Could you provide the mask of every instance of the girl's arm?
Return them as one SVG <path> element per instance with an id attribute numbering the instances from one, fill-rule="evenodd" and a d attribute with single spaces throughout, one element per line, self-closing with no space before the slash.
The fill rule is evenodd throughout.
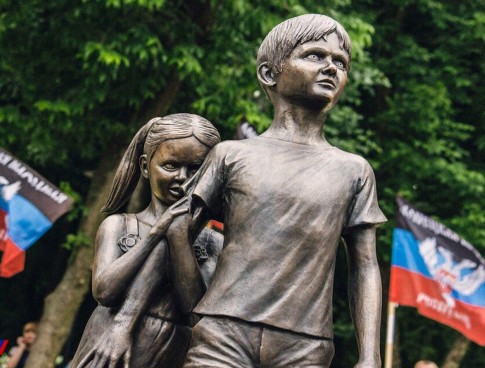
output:
<path id="1" fill-rule="evenodd" d="M 174 291 L 177 296 L 180 310 L 185 314 L 191 313 L 206 291 L 206 285 L 201 273 L 191 245 L 196 237 L 199 233 L 202 225 L 207 222 L 207 213 L 203 205 L 193 202 L 196 207 L 192 209 L 192 213 L 188 213 L 175 219 L 167 231 L 167 237 L 169 245 L 170 260 L 172 265 L 171 270 L 172 282 L 174 286 Z M 191 199 L 186 196 L 187 205 L 190 206 Z"/>
<path id="2" fill-rule="evenodd" d="M 98 342 L 79 364 L 77 368 L 82 368 L 88 366 L 93 367 L 118 366 L 119 362 L 123 361 L 125 367 L 129 367 L 133 335 L 133 331 L 142 316 L 147 309 L 154 295 L 159 292 L 162 286 L 166 281 L 166 268 L 168 256 L 168 248 L 165 239 L 159 245 L 154 248 L 136 276 L 128 290 L 126 297 L 120 309 L 116 314 L 114 318 L 114 323 L 98 338 Z"/>
<path id="3" fill-rule="evenodd" d="M 114 318 L 114 323 L 98 338 L 98 342 L 79 364 L 77 368 L 94 367 L 117 366 L 122 360 L 125 367 L 129 367 L 133 335 L 133 331 L 149 305 L 154 295 L 158 293 L 166 281 L 168 258 L 168 248 L 166 240 L 162 240 L 159 245 L 150 250 L 133 281 L 125 285 L 125 290 L 128 289 L 126 297 Z M 183 204 L 187 203 L 182 201 L 168 209 L 151 230 L 149 236 L 162 236 L 174 218 L 188 211 L 188 207 Z M 134 251 L 133 247 L 125 256 Z"/>
<path id="4" fill-rule="evenodd" d="M 111 216 L 104 220 L 99 229 L 96 238 L 96 247 L 95 258 L 93 268 L 93 295 L 100 304 L 107 306 L 114 306 L 120 303 L 126 292 L 129 286 L 153 249 L 163 238 L 173 218 L 188 211 L 184 208 L 168 209 L 154 226 L 148 235 L 137 244 L 131 250 L 124 254 L 118 246 L 118 241 L 121 236 L 126 234 L 124 216 L 116 215 Z"/>

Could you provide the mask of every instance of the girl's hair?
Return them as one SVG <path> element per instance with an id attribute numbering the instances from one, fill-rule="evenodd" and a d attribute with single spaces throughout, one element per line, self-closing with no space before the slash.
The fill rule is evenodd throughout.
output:
<path id="1" fill-rule="evenodd" d="M 139 160 L 140 156 L 144 154 L 147 156 L 147 161 L 150 162 L 155 152 L 161 143 L 168 140 L 194 137 L 203 144 L 210 148 L 219 143 L 221 139 L 217 130 L 210 121 L 200 116 L 192 114 L 181 113 L 169 115 L 162 118 L 158 117 L 152 119 L 141 128 L 134 137 L 121 160 L 116 172 L 108 199 L 102 210 L 104 212 L 113 213 L 120 209 L 128 200 L 136 187 L 141 174 Z"/>

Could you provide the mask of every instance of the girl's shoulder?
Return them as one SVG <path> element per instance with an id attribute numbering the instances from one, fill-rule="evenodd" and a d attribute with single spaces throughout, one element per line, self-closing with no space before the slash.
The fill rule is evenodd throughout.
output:
<path id="1" fill-rule="evenodd" d="M 130 227 L 130 222 L 133 225 L 131 226 L 138 225 L 136 217 L 134 214 L 114 214 L 110 215 L 103 220 L 98 229 L 98 235 L 110 234 L 114 234 L 118 235 L 126 233 L 128 228 Z"/>

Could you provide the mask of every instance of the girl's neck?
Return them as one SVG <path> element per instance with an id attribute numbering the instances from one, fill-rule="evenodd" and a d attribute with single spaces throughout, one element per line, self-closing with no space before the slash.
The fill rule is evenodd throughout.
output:
<path id="1" fill-rule="evenodd" d="M 143 222 L 149 225 L 154 225 L 159 218 L 164 214 L 168 207 L 167 205 L 163 203 L 157 198 L 152 194 L 152 199 L 148 207 L 142 211 L 137 214 L 138 219 Z"/>

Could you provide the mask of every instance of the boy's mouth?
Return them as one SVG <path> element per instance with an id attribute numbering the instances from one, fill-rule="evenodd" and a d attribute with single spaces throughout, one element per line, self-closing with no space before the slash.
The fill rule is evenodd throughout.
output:
<path id="1" fill-rule="evenodd" d="M 334 81 L 330 79 L 325 79 L 323 80 L 317 81 L 317 84 L 321 85 L 321 86 L 333 89 L 337 88 L 336 87 L 336 85 Z"/>

